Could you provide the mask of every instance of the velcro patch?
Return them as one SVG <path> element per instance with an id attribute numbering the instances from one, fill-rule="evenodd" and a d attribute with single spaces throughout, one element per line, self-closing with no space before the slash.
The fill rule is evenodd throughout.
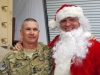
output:
<path id="1" fill-rule="evenodd" d="M 0 62 L 0 70 L 2 71 L 6 69 L 6 66 L 4 62 Z"/>

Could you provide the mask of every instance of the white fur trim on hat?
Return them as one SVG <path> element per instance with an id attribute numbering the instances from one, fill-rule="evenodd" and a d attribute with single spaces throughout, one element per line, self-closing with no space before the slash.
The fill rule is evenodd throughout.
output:
<path id="1" fill-rule="evenodd" d="M 70 17 L 76 17 L 80 18 L 80 17 L 84 16 L 83 13 L 83 12 L 82 8 L 78 6 L 78 7 L 73 6 L 71 7 L 65 7 L 60 10 L 56 15 L 56 22 L 59 22 L 65 18 Z"/>
<path id="2" fill-rule="evenodd" d="M 49 23 L 49 28 L 54 30 L 56 27 L 57 29 L 57 27 L 54 20 L 50 20 Z"/>

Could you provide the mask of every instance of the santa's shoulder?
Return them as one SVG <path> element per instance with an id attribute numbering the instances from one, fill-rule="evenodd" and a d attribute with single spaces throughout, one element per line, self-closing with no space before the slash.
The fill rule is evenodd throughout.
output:
<path id="1" fill-rule="evenodd" d="M 93 51 L 93 53 L 99 53 L 100 56 L 100 42 L 96 40 L 90 40 L 91 45 L 89 47 L 89 51 Z"/>
<path id="2" fill-rule="evenodd" d="M 55 46 L 55 44 L 59 39 L 60 35 L 56 35 L 53 40 L 50 41 L 50 43 L 48 43 L 48 46 L 53 46 L 51 47 Z"/>

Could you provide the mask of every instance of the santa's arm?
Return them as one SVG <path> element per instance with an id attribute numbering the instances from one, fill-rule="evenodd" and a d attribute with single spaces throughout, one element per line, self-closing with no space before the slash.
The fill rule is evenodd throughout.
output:
<path id="1" fill-rule="evenodd" d="M 57 35 L 49 44 L 48 42 L 48 46 L 51 47 L 55 46 L 55 43 L 59 40 L 59 36 L 61 35 Z"/>

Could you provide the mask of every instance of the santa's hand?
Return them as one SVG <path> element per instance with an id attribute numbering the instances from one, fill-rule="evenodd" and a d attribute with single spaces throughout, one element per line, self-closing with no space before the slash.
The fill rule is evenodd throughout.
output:
<path id="1" fill-rule="evenodd" d="M 90 39 L 96 40 L 96 38 L 92 33 Z"/>

